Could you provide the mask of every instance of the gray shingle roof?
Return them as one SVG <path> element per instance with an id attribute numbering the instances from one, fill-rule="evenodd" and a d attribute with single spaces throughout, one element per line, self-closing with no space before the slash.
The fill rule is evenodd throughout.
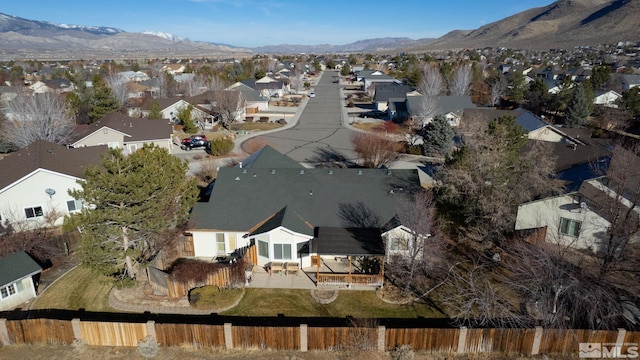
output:
<path id="1" fill-rule="evenodd" d="M 242 163 L 242 168 L 251 168 L 274 169 L 284 168 L 295 169 L 305 169 L 302 165 L 289 157 L 281 154 L 268 144 L 261 149 L 245 159 Z"/>
<path id="2" fill-rule="evenodd" d="M 252 235 L 264 233 L 268 232 L 281 226 L 300 234 L 305 234 L 310 236 L 314 236 L 314 228 L 293 210 L 289 210 L 285 207 L 270 218 L 255 230 L 251 232 Z"/>
<path id="3" fill-rule="evenodd" d="M 0 258 L 0 287 L 4 286 L 25 277 L 34 275 L 42 271 L 42 268 L 26 253 L 22 251 Z"/>
<path id="4" fill-rule="evenodd" d="M 37 169 L 44 169 L 80 178 L 83 178 L 85 169 L 90 165 L 99 165 L 102 160 L 102 156 L 108 152 L 108 148 L 106 145 L 91 147 L 78 148 L 74 149 L 41 140 L 38 140 L 24 148 L 11 154 L 0 161 L 0 190 Z"/>
<path id="5" fill-rule="evenodd" d="M 165 120 L 159 119 L 136 118 L 128 116 L 118 112 L 114 112 L 103 117 L 97 122 L 79 127 L 71 142 L 74 143 L 95 132 L 99 131 L 105 127 L 118 131 L 127 135 L 124 142 L 139 141 L 148 141 L 164 139 L 170 139 L 173 132 L 173 128 L 171 124 Z"/>
<path id="6" fill-rule="evenodd" d="M 190 228 L 194 230 L 247 231 L 262 223 L 284 208 L 294 209 L 296 213 L 313 227 L 346 227 L 350 225 L 340 216 L 340 209 L 345 210 L 347 206 L 356 206 L 362 203 L 380 222 L 380 227 L 395 215 L 395 202 L 406 192 L 412 191 L 420 185 L 417 170 L 347 169 L 317 169 L 221 168 L 209 201 L 197 203 L 192 212 Z"/>
<path id="7" fill-rule="evenodd" d="M 318 227 L 316 237 L 317 241 L 313 241 L 313 248 L 312 252 L 321 255 L 347 255 L 356 256 L 379 255 L 385 255 L 382 239 L 378 229 L 352 228 Z"/>

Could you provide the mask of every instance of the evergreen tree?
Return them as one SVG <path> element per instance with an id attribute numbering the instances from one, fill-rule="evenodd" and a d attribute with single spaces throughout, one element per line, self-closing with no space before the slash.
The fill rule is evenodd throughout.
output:
<path id="1" fill-rule="evenodd" d="M 349 64 L 347 63 L 346 65 L 345 63 L 341 70 L 341 75 L 344 76 L 348 76 L 351 72 L 351 70 Z"/>
<path id="2" fill-rule="evenodd" d="M 147 117 L 150 119 L 161 119 L 163 118 L 163 114 L 160 107 L 159 103 L 157 101 L 153 100 L 150 107 L 150 111 Z"/>
<path id="3" fill-rule="evenodd" d="M 423 153 L 426 155 L 439 155 L 445 157 L 450 156 L 453 146 L 453 139 L 455 134 L 446 118 L 442 115 L 436 115 L 430 123 L 426 124 L 426 126 L 418 132 L 418 135 L 422 137 L 423 141 Z"/>
<path id="4" fill-rule="evenodd" d="M 567 114 L 566 124 L 570 126 L 584 126 L 587 122 L 587 118 L 590 114 L 590 110 L 589 101 L 587 98 L 586 92 L 582 84 L 577 84 L 574 89 L 572 97 L 568 105 Z"/>
<path id="5" fill-rule="evenodd" d="M 117 111 L 120 107 L 119 102 L 113 94 L 111 89 L 102 79 L 99 75 L 94 75 L 93 80 L 93 89 L 90 103 L 91 109 L 89 112 L 89 118 L 92 123 L 113 112 Z"/>
<path id="6" fill-rule="evenodd" d="M 153 145 L 145 144 L 142 149 L 126 156 L 120 150 L 113 149 L 100 165 L 86 169 L 84 181 L 78 181 L 83 189 L 70 191 L 70 195 L 86 204 L 82 212 L 65 219 L 66 225 L 82 228 L 80 252 L 83 264 L 102 274 L 112 277 L 119 285 L 127 285 L 135 281 L 139 269 L 149 263 L 158 253 L 163 245 L 161 234 L 169 229 L 175 229 L 187 220 L 189 211 L 195 203 L 197 195 L 197 187 L 194 179 L 187 179 L 185 175 L 188 168 L 187 163 L 169 154 L 167 150 Z"/>
<path id="7" fill-rule="evenodd" d="M 509 88 L 509 99 L 514 102 L 518 103 L 522 103 L 524 101 L 524 97 L 526 88 L 526 84 L 525 77 L 521 72 L 518 71 L 514 73 L 509 82 L 510 87 Z"/>
<path id="8" fill-rule="evenodd" d="M 188 134 L 192 134 L 197 132 L 198 130 L 197 126 L 193 123 L 192 114 L 193 107 L 194 106 L 190 105 L 186 107 L 181 107 L 176 115 L 179 121 L 182 126 L 183 131 Z"/>

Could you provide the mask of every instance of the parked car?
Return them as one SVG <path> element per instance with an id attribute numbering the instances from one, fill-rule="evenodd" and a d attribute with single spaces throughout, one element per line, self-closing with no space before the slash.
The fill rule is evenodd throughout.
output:
<path id="1" fill-rule="evenodd" d="M 310 92 L 309 94 L 308 92 L 308 97 L 313 98 L 315 97 L 315 92 Z"/>
<path id="2" fill-rule="evenodd" d="M 186 150 L 190 150 L 194 148 L 205 148 L 208 143 L 208 141 L 205 135 L 192 135 L 189 137 L 181 140 L 181 149 Z"/>

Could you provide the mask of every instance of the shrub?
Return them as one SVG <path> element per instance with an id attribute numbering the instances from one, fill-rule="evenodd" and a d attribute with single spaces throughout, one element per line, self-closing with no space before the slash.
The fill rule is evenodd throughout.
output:
<path id="1" fill-rule="evenodd" d="M 233 150 L 234 146 L 234 141 L 229 138 L 217 138 L 219 139 L 214 139 L 209 142 L 208 153 L 214 156 L 220 156 L 229 154 Z"/>
<path id="2" fill-rule="evenodd" d="M 397 347 L 391 351 L 390 355 L 393 360 L 413 360 L 414 358 L 414 353 L 410 345 L 402 345 L 399 347 Z"/>
<path id="3" fill-rule="evenodd" d="M 223 265 L 206 261 L 202 261 L 193 259 L 187 259 L 183 258 L 178 260 L 171 266 L 170 272 L 178 281 L 187 281 L 192 280 L 196 282 L 201 282 L 205 280 L 209 274 L 214 272 L 223 266 Z"/>
<path id="4" fill-rule="evenodd" d="M 146 358 L 151 358 L 156 356 L 158 352 L 158 344 L 151 336 L 147 336 L 147 337 L 139 342 L 137 347 L 138 353 L 142 356 Z"/>
<path id="5" fill-rule="evenodd" d="M 409 145 L 406 152 L 409 154 L 414 155 L 422 155 L 422 146 L 418 145 Z"/>

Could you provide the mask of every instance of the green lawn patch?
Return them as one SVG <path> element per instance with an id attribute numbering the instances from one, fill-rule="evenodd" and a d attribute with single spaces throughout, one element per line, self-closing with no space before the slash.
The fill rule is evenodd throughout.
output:
<path id="1" fill-rule="evenodd" d="M 107 312 L 114 312 L 118 311 L 109 306 L 108 301 L 109 293 L 113 285 L 108 277 L 96 274 L 89 269 L 81 266 L 80 265 L 60 278 L 38 297 L 36 301 L 33 305 L 33 309 L 57 309 L 74 310 L 85 309 L 86 311 Z"/>
<path id="2" fill-rule="evenodd" d="M 309 290 L 265 289 L 245 289 L 245 294 L 238 305 L 222 314 L 233 316 L 275 316 L 279 314 L 292 317 L 344 317 L 349 316 L 367 318 L 413 318 L 417 317 L 434 318 L 441 318 L 445 316 L 427 304 L 415 303 L 404 305 L 389 304 L 379 299 L 374 291 L 360 291 L 350 290 L 340 291 L 336 300 L 330 304 L 324 305 L 318 303 L 313 300 Z"/>
<path id="3" fill-rule="evenodd" d="M 189 301 L 192 306 L 199 309 L 220 309 L 229 307 L 236 303 L 243 293 L 243 288 L 221 288 L 217 286 L 206 286 L 193 289 L 189 292 Z"/>

